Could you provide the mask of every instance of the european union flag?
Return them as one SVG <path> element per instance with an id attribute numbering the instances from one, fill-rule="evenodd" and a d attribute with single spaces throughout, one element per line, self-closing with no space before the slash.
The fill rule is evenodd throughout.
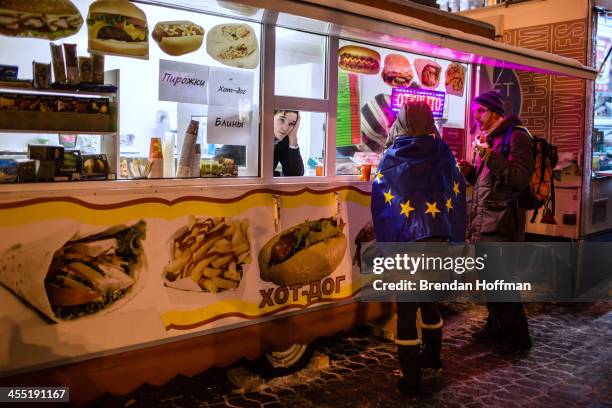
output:
<path id="1" fill-rule="evenodd" d="M 390 148 L 386 150 L 379 164 L 372 187 L 371 209 L 377 242 L 411 242 L 430 237 L 449 237 L 452 242 L 464 242 L 467 216 L 466 209 L 466 187 L 464 179 L 456 165 L 454 157 L 444 141 L 439 137 L 420 136 L 398 137 Z"/>

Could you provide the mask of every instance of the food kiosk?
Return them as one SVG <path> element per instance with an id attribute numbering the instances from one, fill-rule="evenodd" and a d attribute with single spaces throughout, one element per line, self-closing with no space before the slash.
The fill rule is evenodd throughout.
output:
<path id="1" fill-rule="evenodd" d="M 266 351 L 283 349 L 377 318 L 388 310 L 382 303 L 360 303 L 359 245 L 371 239 L 369 193 L 386 132 L 401 101 L 417 98 L 431 103 L 440 133 L 458 157 L 469 157 L 469 99 L 483 87 L 486 66 L 501 66 L 592 80 L 595 71 L 569 59 L 499 44 L 488 26 L 421 7 L 388 2 L 258 1 L 231 2 L 74 0 L 55 12 L 59 19 L 45 20 L 40 9 L 10 10 L 0 42 L 2 67 L 0 125 L 3 181 L 0 185 L 0 320 L 1 324 L 0 385 L 69 385 L 73 403 L 84 403 L 104 392 L 126 393 L 144 383 L 161 384 L 179 374 L 192 375 L 214 365 L 226 366 L 242 357 L 253 358 Z M 300 112 L 289 126 L 297 132 L 298 148 L 305 169 L 303 177 L 274 177 L 274 151 L 290 131 L 280 131 L 279 112 Z M 455 199 L 468 198 L 462 190 Z"/>

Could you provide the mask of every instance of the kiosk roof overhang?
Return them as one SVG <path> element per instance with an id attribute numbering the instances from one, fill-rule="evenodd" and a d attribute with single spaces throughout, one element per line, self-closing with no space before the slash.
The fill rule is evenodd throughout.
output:
<path id="1" fill-rule="evenodd" d="M 248 17 L 227 10 L 212 2 L 203 2 L 196 0 L 135 0 L 143 3 L 163 5 L 197 11 L 205 11 L 254 21 L 275 23 L 285 27 L 316 32 L 375 45 L 388 47 L 450 60 L 547 74 L 568 76 L 594 81 L 598 71 L 573 59 L 549 53 L 512 46 L 491 39 L 494 31 L 491 25 L 482 22 L 401 0 L 242 0 L 235 2 L 279 13 L 275 16 L 261 11 Z"/>

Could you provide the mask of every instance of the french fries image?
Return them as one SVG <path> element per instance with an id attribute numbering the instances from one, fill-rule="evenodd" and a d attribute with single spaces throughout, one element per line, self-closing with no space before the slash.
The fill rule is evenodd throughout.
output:
<path id="1" fill-rule="evenodd" d="M 244 265 L 251 263 L 250 246 L 248 238 L 249 220 L 245 219 L 240 220 L 221 217 L 209 218 L 197 218 L 190 216 L 188 222 L 186 230 L 178 238 L 174 239 L 171 259 L 164 269 L 164 277 L 171 282 L 181 279 L 189 278 L 198 285 L 201 290 L 213 293 L 237 288 L 242 278 Z"/>

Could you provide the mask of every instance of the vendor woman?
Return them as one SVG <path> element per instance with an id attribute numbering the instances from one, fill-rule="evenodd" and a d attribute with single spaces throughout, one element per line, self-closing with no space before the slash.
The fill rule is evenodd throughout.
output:
<path id="1" fill-rule="evenodd" d="M 288 110 L 276 110 L 274 116 L 274 161 L 273 166 L 274 172 L 274 176 L 302 176 L 304 173 L 304 167 L 298 144 L 297 133 L 300 122 L 300 116 L 298 111 Z M 277 167 L 280 161 L 281 167 L 281 171 L 277 171 Z"/>

